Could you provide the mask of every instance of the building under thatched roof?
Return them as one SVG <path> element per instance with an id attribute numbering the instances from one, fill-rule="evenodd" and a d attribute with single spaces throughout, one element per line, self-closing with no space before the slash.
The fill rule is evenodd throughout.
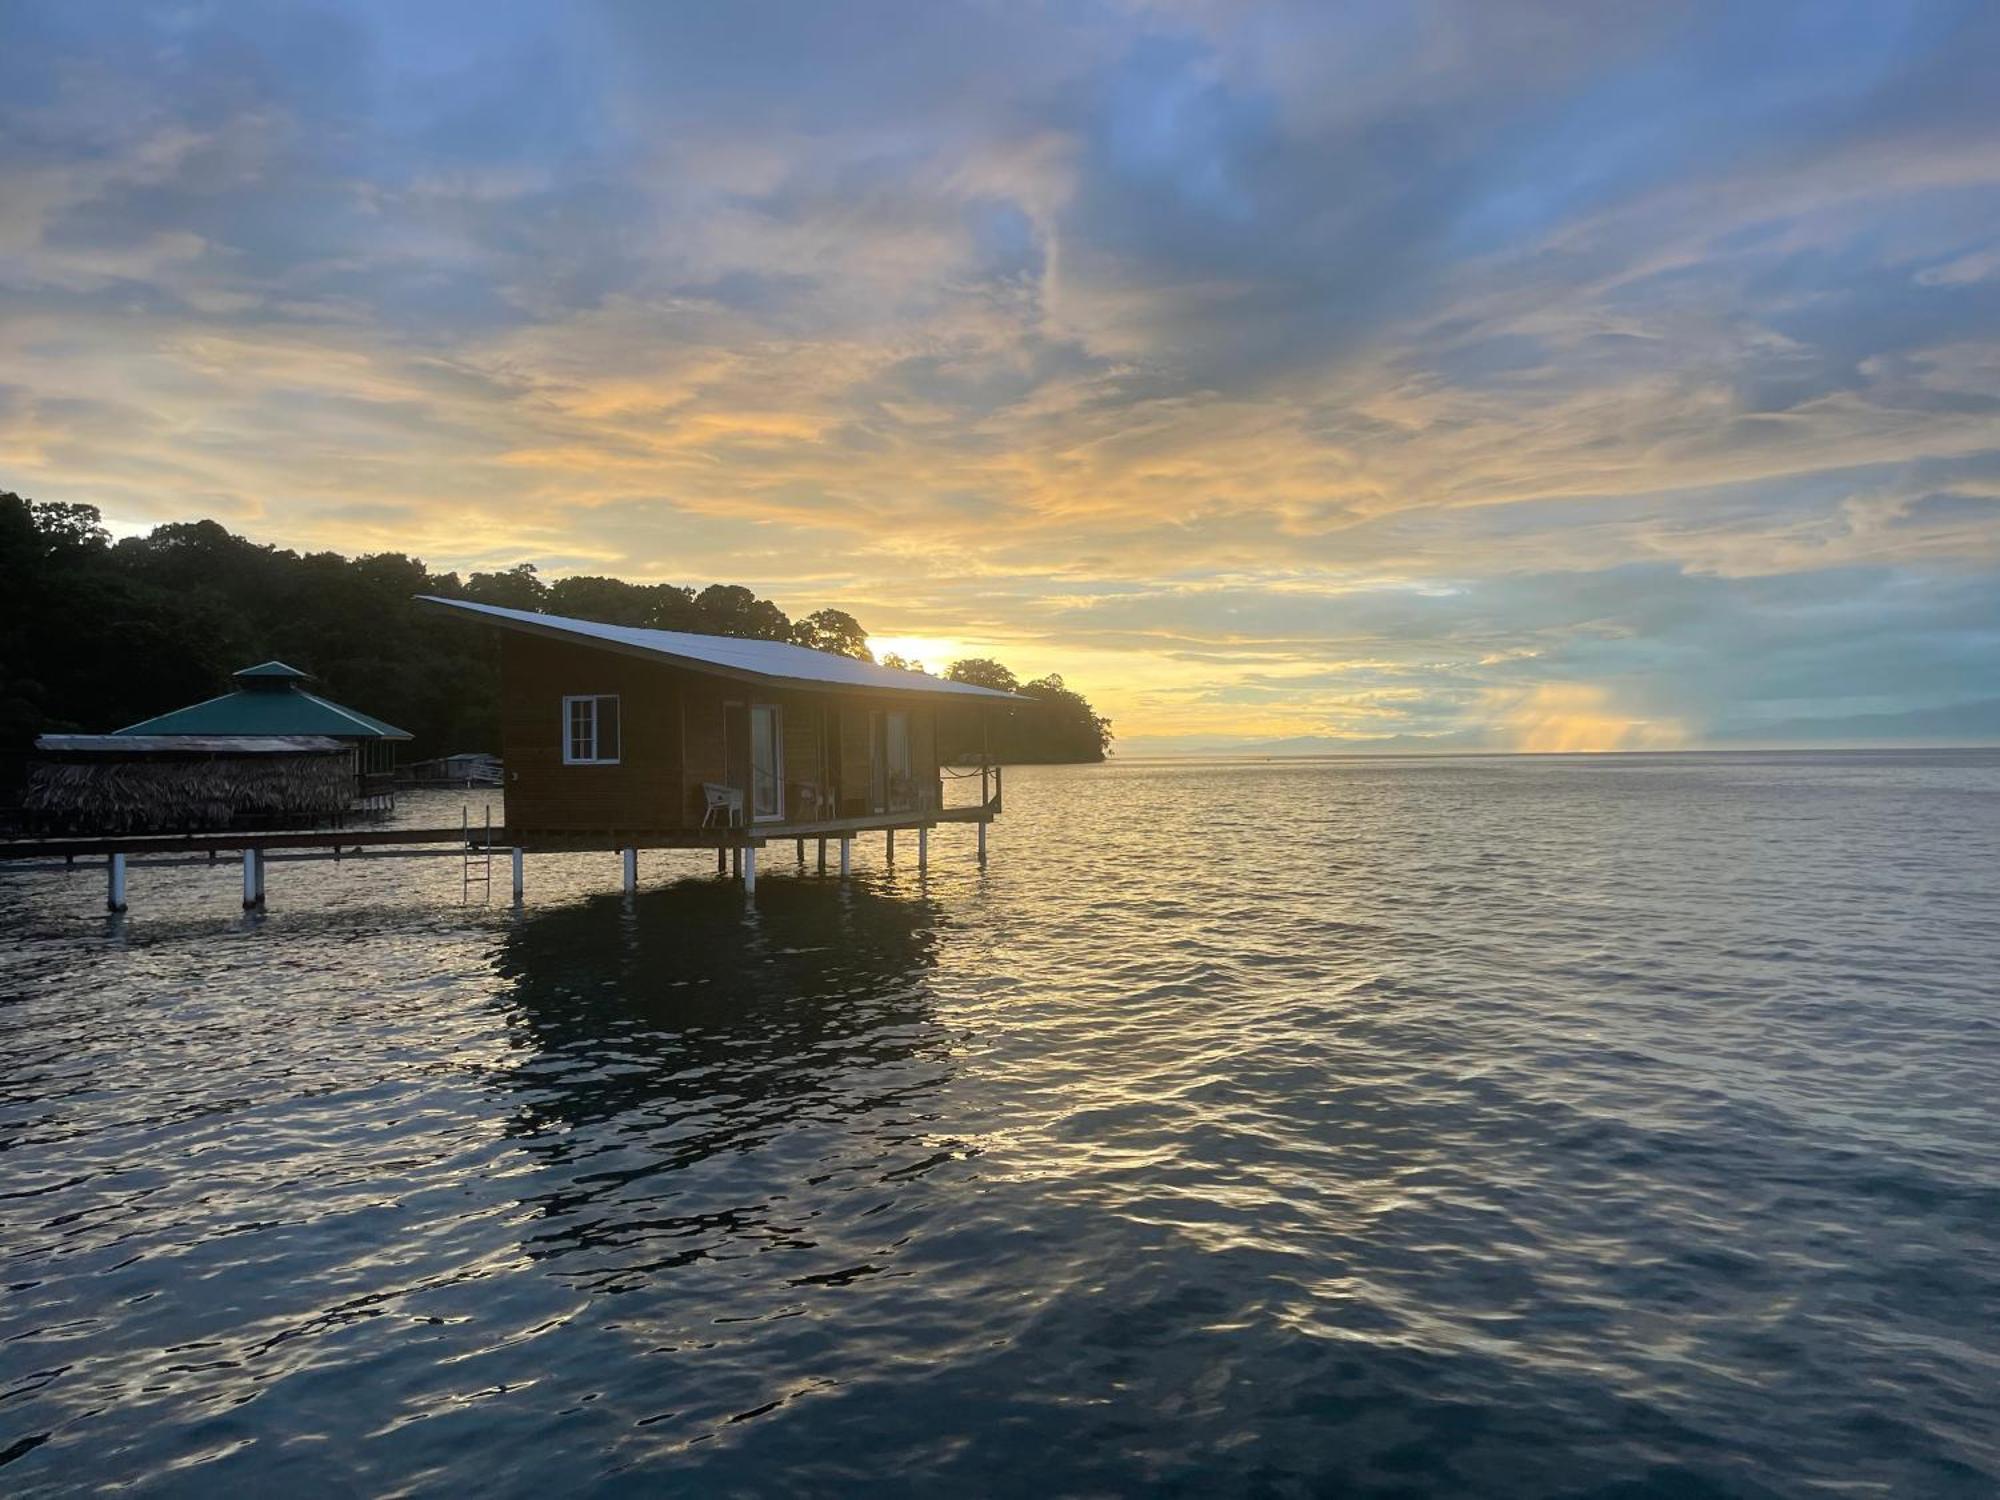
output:
<path id="1" fill-rule="evenodd" d="M 129 726 L 118 732 L 122 737 L 319 737 L 338 741 L 352 748 L 350 799 L 345 808 L 382 810 L 393 807 L 395 745 L 411 738 L 409 733 L 359 710 L 332 701 L 307 690 L 312 675 L 274 659 L 232 673 L 236 690 Z"/>
<path id="2" fill-rule="evenodd" d="M 339 818 L 351 805 L 356 787 L 355 749 L 349 742 L 325 736 L 153 734 L 41 736 L 22 807 L 32 821 L 48 832 L 95 834 L 216 831 L 239 827 L 293 826 Z"/>

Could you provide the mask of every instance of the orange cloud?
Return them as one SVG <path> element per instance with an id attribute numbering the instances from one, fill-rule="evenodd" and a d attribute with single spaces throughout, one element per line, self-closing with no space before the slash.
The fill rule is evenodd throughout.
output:
<path id="1" fill-rule="evenodd" d="M 1523 753 L 1582 753 L 1642 750 L 1673 750 L 1690 742 L 1686 728 L 1675 719 L 1634 717 L 1619 711 L 1608 691 L 1590 683 L 1544 683 L 1523 691 L 1497 690 L 1486 696 L 1481 717 L 1492 726 L 1496 740 L 1506 748 Z"/>

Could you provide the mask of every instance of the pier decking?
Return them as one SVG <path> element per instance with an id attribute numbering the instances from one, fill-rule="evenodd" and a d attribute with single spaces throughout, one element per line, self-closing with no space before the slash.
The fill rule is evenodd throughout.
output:
<path id="1" fill-rule="evenodd" d="M 106 910 L 123 913 L 128 907 L 126 873 L 130 866 L 208 865 L 240 862 L 244 870 L 244 909 L 261 909 L 266 903 L 265 865 L 278 861 L 510 856 L 514 899 L 525 896 L 525 857 L 532 853 L 618 853 L 623 857 L 625 889 L 636 890 L 636 851 L 713 849 L 720 869 L 740 876 L 747 890 L 755 890 L 758 852 L 773 843 L 795 842 L 802 862 L 807 840 L 818 844 L 818 869 L 827 869 L 827 843 L 837 843 L 840 874 L 850 873 L 852 840 L 860 834 L 883 833 L 889 862 L 893 865 L 895 833 L 913 831 L 918 835 L 918 869 L 927 868 L 929 830 L 948 823 L 977 827 L 977 861 L 987 861 L 987 827 L 1003 810 L 999 767 L 993 767 L 990 782 L 983 772 L 981 801 L 947 808 L 796 821 L 765 820 L 746 825 L 695 828 L 534 831 L 468 825 L 426 828 L 239 831 L 184 834 L 140 834 L 0 840 L 0 869 L 73 869 L 79 861 L 104 861 L 107 875 Z"/>

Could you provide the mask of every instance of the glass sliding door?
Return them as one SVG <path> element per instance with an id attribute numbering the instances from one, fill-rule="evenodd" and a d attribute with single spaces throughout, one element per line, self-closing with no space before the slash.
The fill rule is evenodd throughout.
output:
<path id="1" fill-rule="evenodd" d="M 887 772 L 889 810 L 906 812 L 915 806 L 909 716 L 905 711 L 890 711 L 885 714 L 885 760 Z"/>
<path id="2" fill-rule="evenodd" d="M 749 730 L 751 761 L 752 817 L 756 820 L 775 820 L 784 816 L 781 708 L 771 705 L 751 705 L 749 712 Z"/>

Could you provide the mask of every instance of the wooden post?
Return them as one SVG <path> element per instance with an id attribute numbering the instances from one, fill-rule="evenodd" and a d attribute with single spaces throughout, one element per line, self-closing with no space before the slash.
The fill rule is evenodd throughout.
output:
<path id="1" fill-rule="evenodd" d="M 805 864 L 805 839 L 801 837 L 796 840 L 796 864 L 802 868 Z"/>
<path id="2" fill-rule="evenodd" d="M 743 851 L 743 884 L 746 892 L 754 892 L 756 880 L 757 849 L 753 846 L 746 846 Z"/>
<path id="3" fill-rule="evenodd" d="M 851 852 L 852 840 L 851 836 L 844 835 L 839 838 L 839 873 L 842 878 L 846 877 L 850 874 L 851 866 Z"/>
<path id="4" fill-rule="evenodd" d="M 107 910 L 112 913 L 124 913 L 127 909 L 127 875 L 126 856 L 118 851 L 107 856 Z"/>
<path id="5" fill-rule="evenodd" d="M 918 829 L 918 867 L 920 875 L 926 872 L 927 868 L 929 826 L 923 826 Z"/>
<path id="6" fill-rule="evenodd" d="M 817 840 L 817 873 L 823 876 L 827 869 L 827 840 L 822 837 Z"/>
<path id="7" fill-rule="evenodd" d="M 623 873 L 623 888 L 626 895 L 636 894 L 638 881 L 637 866 L 637 848 L 627 848 L 622 851 Z"/>
<path id="8" fill-rule="evenodd" d="M 885 830 L 885 854 L 887 867 L 893 869 L 895 861 L 895 830 L 893 828 Z"/>
<path id="9" fill-rule="evenodd" d="M 719 844 L 717 848 L 718 876 L 725 876 L 728 872 L 728 852 L 725 846 Z"/>
<path id="10" fill-rule="evenodd" d="M 730 847 L 730 864 L 732 876 L 740 876 L 742 872 L 743 848 L 739 845 Z"/>
<path id="11" fill-rule="evenodd" d="M 982 819 L 976 826 L 977 834 L 977 864 L 983 868 L 987 863 L 987 822 Z"/>
<path id="12" fill-rule="evenodd" d="M 515 845 L 511 850 L 512 884 L 512 896 L 515 903 L 520 903 L 524 897 L 525 883 L 524 879 L 525 871 L 524 848 Z"/>

